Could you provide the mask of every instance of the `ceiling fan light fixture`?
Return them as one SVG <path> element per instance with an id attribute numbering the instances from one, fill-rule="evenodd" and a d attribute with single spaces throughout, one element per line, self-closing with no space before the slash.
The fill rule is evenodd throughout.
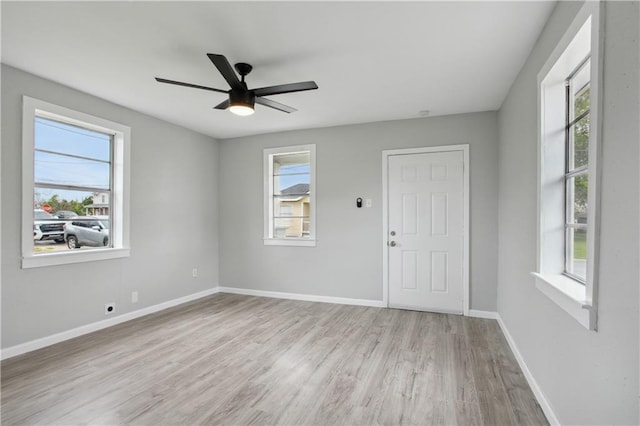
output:
<path id="1" fill-rule="evenodd" d="M 248 91 L 231 91 L 229 101 L 229 111 L 237 115 L 242 116 L 246 116 L 250 115 L 254 113 L 255 95 Z"/>
<path id="2" fill-rule="evenodd" d="M 251 115 L 255 112 L 253 108 L 253 107 L 246 105 L 232 105 L 229 107 L 229 111 L 236 115 L 241 116 L 247 116 Z"/>

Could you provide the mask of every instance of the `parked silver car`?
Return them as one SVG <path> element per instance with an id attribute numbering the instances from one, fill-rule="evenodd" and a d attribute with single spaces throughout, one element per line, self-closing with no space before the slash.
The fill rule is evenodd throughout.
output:
<path id="1" fill-rule="evenodd" d="M 67 246 L 71 249 L 76 249 L 84 246 L 99 247 L 108 246 L 109 242 L 109 231 L 102 222 L 93 217 L 76 217 L 65 225 L 64 236 Z"/>

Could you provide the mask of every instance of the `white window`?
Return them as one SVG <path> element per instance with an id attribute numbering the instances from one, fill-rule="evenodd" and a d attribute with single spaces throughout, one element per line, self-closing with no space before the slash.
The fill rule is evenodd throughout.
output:
<path id="1" fill-rule="evenodd" d="M 315 246 L 315 144 L 289 147 L 264 149 L 264 245 L 282 245 Z"/>
<path id="2" fill-rule="evenodd" d="M 588 261 L 587 256 L 588 198 L 589 165 L 588 158 L 590 114 L 590 59 L 588 58 L 566 79 L 565 100 L 566 107 L 565 116 L 565 173 L 564 177 L 565 195 L 565 226 L 565 266 L 564 273 L 582 284 L 586 283 L 586 273 Z"/>
<path id="3" fill-rule="evenodd" d="M 27 268 L 107 259 L 128 256 L 128 191 L 126 185 L 128 178 L 128 161 L 130 129 L 126 126 L 25 96 L 23 100 L 23 186 L 22 267 Z M 101 214 L 101 217 L 85 217 L 88 213 Z M 101 209 L 95 207 L 99 203 L 103 205 Z"/>
<path id="4" fill-rule="evenodd" d="M 537 288 L 588 329 L 595 330 L 597 318 L 597 285 L 599 178 L 598 172 L 601 92 L 601 5 L 597 2 L 586 2 L 538 75 L 540 123 L 538 169 L 538 244 L 537 269 L 534 273 Z"/>

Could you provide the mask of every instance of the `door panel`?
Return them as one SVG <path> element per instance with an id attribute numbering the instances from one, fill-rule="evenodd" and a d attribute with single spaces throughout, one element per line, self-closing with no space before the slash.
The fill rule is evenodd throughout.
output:
<path id="1" fill-rule="evenodd" d="M 464 151 L 449 151 L 403 155 L 392 155 L 388 157 L 388 238 L 389 306 L 456 313 L 463 313 L 464 255 Z"/>

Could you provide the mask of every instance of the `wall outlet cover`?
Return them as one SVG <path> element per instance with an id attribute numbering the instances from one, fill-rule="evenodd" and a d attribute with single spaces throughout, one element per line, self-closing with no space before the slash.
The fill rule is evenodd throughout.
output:
<path id="1" fill-rule="evenodd" d="M 106 303 L 105 306 L 105 315 L 109 315 L 115 312 L 115 303 Z"/>

